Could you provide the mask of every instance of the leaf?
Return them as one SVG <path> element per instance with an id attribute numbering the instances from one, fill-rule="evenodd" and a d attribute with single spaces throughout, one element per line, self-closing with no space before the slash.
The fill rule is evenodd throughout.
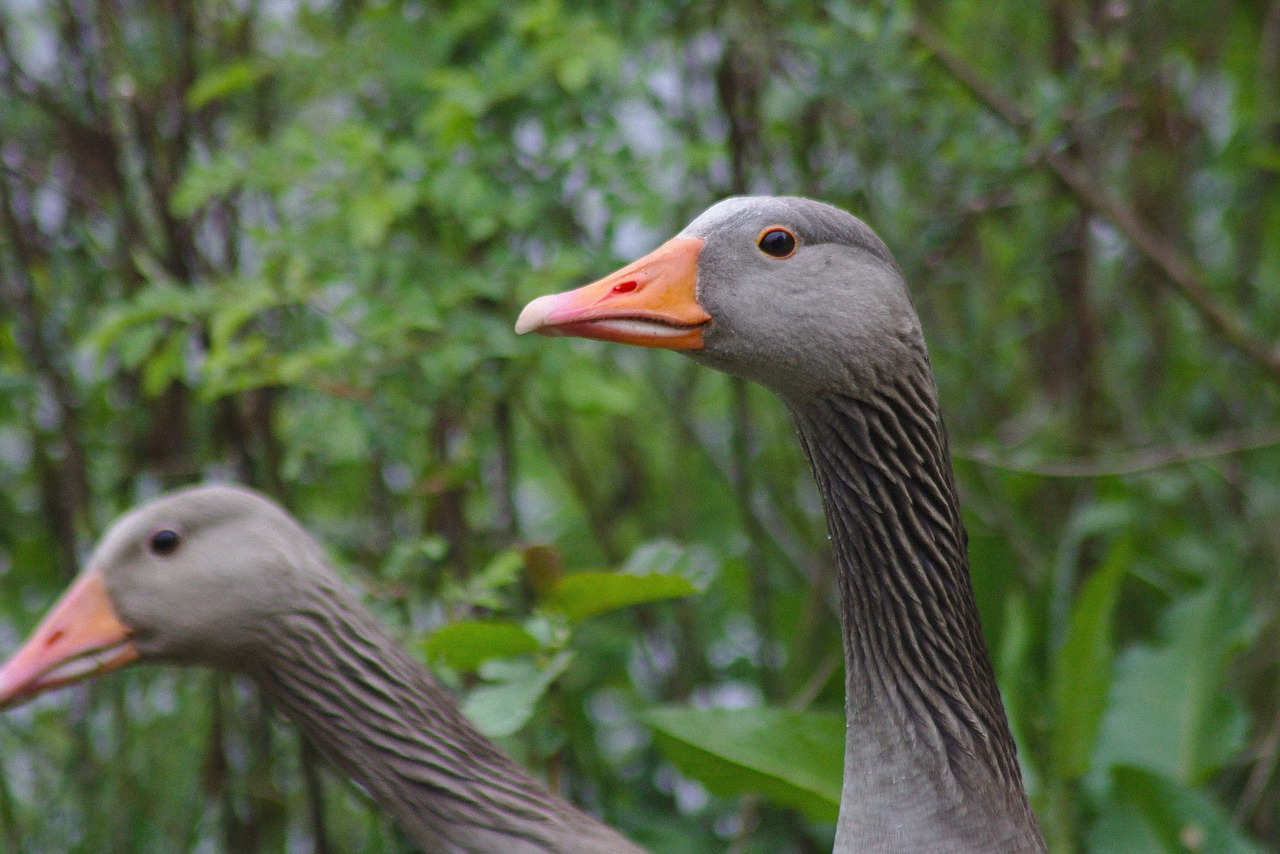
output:
<path id="1" fill-rule="evenodd" d="M 576 94 L 582 91 L 589 82 L 594 71 L 594 65 L 590 58 L 579 53 L 572 53 L 561 60 L 556 69 L 557 77 L 561 85 L 571 94 Z"/>
<path id="2" fill-rule="evenodd" d="M 1137 806 L 1117 798 L 1109 798 L 1104 801 L 1101 813 L 1090 829 L 1090 843 L 1087 850 L 1092 854 L 1129 854 L 1133 852 L 1160 852 L 1162 844 L 1157 834 L 1146 820 Z"/>
<path id="3" fill-rule="evenodd" d="M 510 735 L 521 729 L 531 716 L 538 701 L 550 686 L 564 671 L 572 661 L 573 653 L 567 650 L 559 653 L 545 666 L 540 668 L 530 659 L 504 660 L 495 659 L 485 662 L 479 670 L 482 677 L 494 680 L 500 684 L 482 686 L 472 691 L 463 704 L 463 711 L 482 733 L 490 737 L 501 737 Z"/>
<path id="4" fill-rule="evenodd" d="M 591 371 L 576 371 L 559 377 L 560 402 L 574 411 L 586 414 L 600 413 L 621 415 L 635 411 L 639 398 L 638 390 L 623 377 Z"/>
<path id="5" fill-rule="evenodd" d="M 142 391 L 146 397 L 158 397 L 173 381 L 182 378 L 185 368 L 185 336 L 173 333 L 163 340 L 162 345 L 153 352 L 143 365 L 142 378 Z"/>
<path id="6" fill-rule="evenodd" d="M 1180 853 L 1190 851 L 1214 852 L 1218 854 L 1262 854 L 1262 847 L 1243 836 L 1232 824 L 1231 817 L 1212 797 L 1198 789 L 1183 787 L 1154 774 L 1136 769 L 1120 767 L 1113 774 L 1115 797 L 1108 799 L 1090 835 L 1088 850 L 1097 854 L 1126 854 L 1137 851 Z"/>
<path id="7" fill-rule="evenodd" d="M 390 229 L 397 219 L 411 209 L 418 199 L 413 187 L 407 184 L 399 183 L 390 185 L 377 184 L 354 196 L 349 203 L 349 220 L 353 243 L 359 248 L 368 249 L 379 245 L 385 240 Z"/>
<path id="8" fill-rule="evenodd" d="M 429 660 L 436 661 L 461 671 L 473 671 L 486 660 L 536 652 L 539 648 L 538 640 L 518 624 L 507 621 L 464 620 L 442 627 L 424 640 L 421 646 Z"/>
<path id="9" fill-rule="evenodd" d="M 443 586 L 441 597 L 448 602 L 495 609 L 503 607 L 502 592 L 516 584 L 524 565 L 521 553 L 513 549 L 498 553 L 478 572 L 472 574 L 462 582 L 449 581 Z"/>
<path id="10" fill-rule="evenodd" d="M 964 513 L 964 519 L 969 535 L 969 551 L 972 583 L 984 633 L 990 648 L 999 650 L 1004 645 L 1003 630 L 1006 604 L 1017 587 L 1020 563 L 1006 536 L 992 530 L 982 518 L 973 513 Z"/>
<path id="11" fill-rule="evenodd" d="M 128 368 L 139 368 L 165 337 L 165 327 L 159 322 L 136 322 L 132 312 L 119 312 L 96 330 L 90 346 L 102 353 L 112 351 L 121 364 Z"/>
<path id="12" fill-rule="evenodd" d="M 657 731 L 659 747 L 683 774 L 703 784 L 709 791 L 726 797 L 755 792 L 782 804 L 799 808 L 816 821 L 831 821 L 837 817 L 842 785 L 845 730 L 844 716 L 813 712 L 792 712 L 776 708 L 702 709 L 663 707 L 650 710 L 643 718 Z"/>
<path id="13" fill-rule="evenodd" d="M 1094 766 L 1100 771 L 1115 766 L 1130 766 L 1156 773 L 1183 784 L 1201 783 L 1244 746 L 1248 716 L 1238 700 L 1222 690 L 1228 659 L 1255 634 L 1247 603 L 1220 587 L 1198 592 L 1172 606 L 1163 623 L 1164 642 L 1158 646 L 1136 645 L 1125 650 L 1118 659 L 1109 707 L 1103 719 Z"/>
<path id="14" fill-rule="evenodd" d="M 186 99 L 189 106 L 194 109 L 199 109 L 212 101 L 244 90 L 254 85 L 272 72 L 272 67 L 262 59 L 255 59 L 234 62 L 215 68 L 201 75 L 187 93 Z"/>
<path id="15" fill-rule="evenodd" d="M 687 595 L 697 590 L 691 582 L 680 576 L 656 573 L 644 575 L 603 571 L 577 573 L 567 576 L 556 585 L 551 595 L 544 604 L 548 609 L 561 612 L 573 623 L 591 616 L 633 605 Z"/>
<path id="16" fill-rule="evenodd" d="M 1280 173 L 1280 146 L 1261 146 L 1254 150 L 1250 158 L 1251 162 L 1261 169 L 1273 172 Z"/>
<path id="17" fill-rule="evenodd" d="M 1027 698 L 1039 693 L 1031 683 L 1032 629 L 1032 616 L 1025 595 L 1015 589 L 1005 601 L 1005 610 L 1000 637 L 1001 644 L 997 658 L 997 673 L 1011 730 L 1018 745 L 1027 745 L 1026 733 L 1034 716 Z M 1041 786 L 1041 772 L 1030 760 L 1030 752 L 1019 748 L 1018 758 L 1027 795 L 1034 799 Z"/>
<path id="18" fill-rule="evenodd" d="M 1133 558 L 1129 539 L 1121 538 L 1111 549 L 1107 558 L 1086 582 L 1069 615 L 1066 637 L 1056 654 L 1052 691 L 1055 717 L 1052 743 L 1056 768 L 1068 779 L 1077 779 L 1088 769 L 1106 707 L 1115 656 L 1112 629 L 1120 582 Z"/>

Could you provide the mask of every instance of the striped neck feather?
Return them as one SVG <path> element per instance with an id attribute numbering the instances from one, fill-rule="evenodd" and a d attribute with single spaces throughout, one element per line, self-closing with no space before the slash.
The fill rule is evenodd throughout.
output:
<path id="1" fill-rule="evenodd" d="M 478 732 L 461 713 L 451 695 L 345 591 L 325 584 L 317 588 L 286 617 L 284 630 L 274 640 L 269 658 L 255 674 L 273 701 L 334 764 L 360 784 L 396 820 L 422 850 L 434 852 L 581 852 L 585 854 L 640 851 L 632 843 L 554 794 Z"/>
<path id="2" fill-rule="evenodd" d="M 932 379 L 926 368 L 864 397 L 836 394 L 790 405 L 824 502 L 836 559 L 846 656 L 847 739 L 844 785 L 836 851 L 1042 851 L 1044 846 L 1025 795 L 1012 738 L 981 629 L 968 571 L 967 538 L 960 515 L 945 431 L 938 411 Z"/>

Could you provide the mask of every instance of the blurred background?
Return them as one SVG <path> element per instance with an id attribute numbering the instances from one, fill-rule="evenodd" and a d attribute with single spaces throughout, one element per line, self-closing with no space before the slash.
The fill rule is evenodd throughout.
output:
<path id="1" fill-rule="evenodd" d="M 0 28 L 0 655 L 16 648 L 117 513 L 165 489 L 204 479 L 239 480 L 269 492 L 299 516 L 377 613 L 439 671 L 503 745 L 559 788 L 657 852 L 829 852 L 835 822 L 830 787 L 797 784 L 806 773 L 839 777 L 839 745 L 747 763 L 731 744 L 734 729 L 770 720 L 810 735 L 843 725 L 840 643 L 822 509 L 784 410 L 769 394 L 665 352 L 515 337 L 510 326 L 526 299 L 591 280 L 655 246 L 711 203 L 733 193 L 793 193 L 824 199 L 866 218 L 898 256 L 924 321 L 971 537 L 972 574 L 1033 801 L 1054 852 L 1261 852 L 1280 848 L 1278 631 L 1280 526 L 1280 0 L 1042 0 L 1038 2 L 496 2 L 3 0 Z M 363 794 L 309 752 L 248 683 L 206 672 L 137 668 L 0 715 L 0 848 L 11 851 L 405 851 L 408 846 Z M 698 593 L 616 610 L 554 599 L 575 572 L 623 569 L 685 578 Z M 700 727 L 686 710 L 727 709 L 724 726 Z"/>

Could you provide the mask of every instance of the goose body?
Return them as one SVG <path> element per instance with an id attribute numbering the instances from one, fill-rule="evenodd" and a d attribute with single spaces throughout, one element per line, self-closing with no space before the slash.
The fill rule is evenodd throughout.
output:
<path id="1" fill-rule="evenodd" d="M 914 852 L 918 854 L 1045 851 L 1044 843 L 1023 788 L 1013 741 L 983 637 L 969 577 L 966 534 L 961 520 L 944 426 L 919 322 L 894 257 L 871 229 L 850 214 L 823 203 L 793 197 L 738 197 L 719 202 L 655 252 L 592 284 L 532 301 L 522 312 L 515 329 L 682 350 L 697 361 L 765 385 L 788 405 L 823 499 L 836 562 L 845 653 L 847 729 L 843 786 L 835 852 Z"/>
<path id="2" fill-rule="evenodd" d="M 209 665 L 246 674 L 258 682 L 273 701 L 333 763 L 364 787 L 425 852 L 479 852 L 499 854 L 640 852 L 640 848 L 547 789 L 476 730 L 461 713 L 449 692 L 399 645 L 347 589 L 315 541 L 280 506 L 247 489 L 217 485 L 178 491 L 145 504 L 116 522 L 97 547 L 86 570 L 49 613 L 28 642 L 0 670 L 0 709 L 47 690 L 138 660 Z"/>

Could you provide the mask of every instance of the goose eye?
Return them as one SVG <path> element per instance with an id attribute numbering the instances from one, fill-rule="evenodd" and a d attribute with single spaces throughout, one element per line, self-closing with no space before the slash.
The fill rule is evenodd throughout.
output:
<path id="1" fill-rule="evenodd" d="M 790 256 L 795 252 L 797 243 L 795 235 L 788 229 L 781 227 L 770 227 L 763 232 L 758 239 L 758 246 L 764 253 L 776 258 L 785 258 Z"/>
<path id="2" fill-rule="evenodd" d="M 152 534 L 149 543 L 150 551 L 159 556 L 167 556 L 173 554 L 181 543 L 181 536 L 175 531 L 171 529 L 161 529 Z"/>

